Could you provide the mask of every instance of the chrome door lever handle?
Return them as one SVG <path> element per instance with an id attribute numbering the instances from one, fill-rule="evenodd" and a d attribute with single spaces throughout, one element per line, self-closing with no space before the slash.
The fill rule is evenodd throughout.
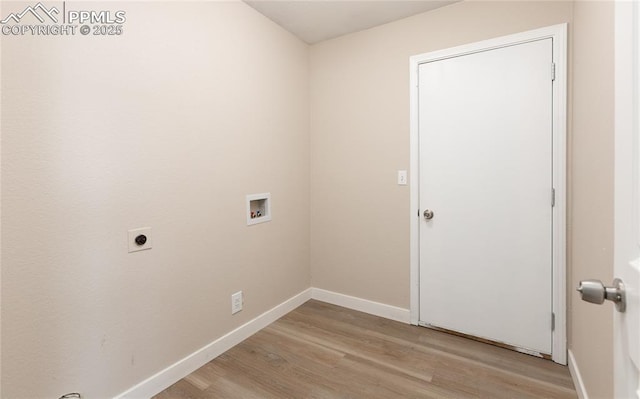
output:
<path id="1" fill-rule="evenodd" d="M 581 299 L 587 302 L 598 304 L 602 304 L 605 300 L 609 300 L 615 303 L 616 309 L 620 312 L 624 312 L 626 308 L 625 288 L 623 282 L 617 278 L 613 282 L 613 286 L 607 287 L 599 280 L 581 280 L 576 290 L 580 293 Z"/>

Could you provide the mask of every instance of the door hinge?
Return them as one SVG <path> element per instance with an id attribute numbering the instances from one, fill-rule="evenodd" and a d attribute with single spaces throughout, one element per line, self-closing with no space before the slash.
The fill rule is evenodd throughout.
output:
<path id="1" fill-rule="evenodd" d="M 555 331 L 555 313 L 552 313 L 551 318 L 551 327 L 552 331 Z"/>
<path id="2" fill-rule="evenodd" d="M 551 193 L 551 206 L 554 207 L 555 207 L 556 199 L 556 195 L 555 188 L 552 188 Z"/>
<path id="3" fill-rule="evenodd" d="M 551 65 L 551 80 L 554 81 L 555 81 L 556 77 L 556 65 L 557 64 L 553 63 Z"/>

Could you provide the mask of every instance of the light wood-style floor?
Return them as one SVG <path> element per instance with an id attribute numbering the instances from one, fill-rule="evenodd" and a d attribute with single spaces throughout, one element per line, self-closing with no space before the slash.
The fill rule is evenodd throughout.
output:
<path id="1" fill-rule="evenodd" d="M 421 327 L 412 326 L 312 300 L 272 324 L 157 395 L 154 399 L 201 398 L 365 398 L 369 399 L 414 398 L 481 398 L 502 399 L 551 398 L 555 399 L 578 398 L 567 368 L 546 360 Z"/>

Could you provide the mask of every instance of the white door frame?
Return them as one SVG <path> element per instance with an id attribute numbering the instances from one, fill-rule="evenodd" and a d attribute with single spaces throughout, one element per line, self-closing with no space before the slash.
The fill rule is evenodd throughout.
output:
<path id="1" fill-rule="evenodd" d="M 633 375 L 635 367 L 628 363 L 630 359 L 637 364 L 639 356 L 640 338 L 631 326 L 638 321 L 637 296 L 638 284 L 637 277 L 626 268 L 633 268 L 627 264 L 636 253 L 640 237 L 640 214 L 637 202 L 640 196 L 640 166 L 637 161 L 640 157 L 640 144 L 638 140 L 640 93 L 640 75 L 637 71 L 640 66 L 640 4 L 636 2 L 624 2 L 620 1 L 615 3 L 615 143 L 614 227 L 614 276 L 622 279 L 627 286 L 627 309 L 625 313 L 613 312 L 614 333 L 613 352 L 614 398 L 632 398 L 640 397 L 640 389 L 637 375 Z"/>
<path id="2" fill-rule="evenodd" d="M 553 61 L 555 65 L 555 81 L 553 87 L 553 180 L 555 191 L 555 206 L 553 210 L 553 255 L 552 310 L 555 315 L 555 328 L 552 334 L 552 358 L 555 363 L 567 364 L 566 345 L 566 146 L 567 114 L 566 109 L 567 87 L 567 23 L 552 26 L 461 46 L 418 55 L 410 57 L 410 320 L 411 324 L 417 325 L 419 320 L 419 266 L 420 262 L 419 223 L 419 137 L 418 70 L 420 64 L 463 55 L 549 38 L 553 38 Z"/>

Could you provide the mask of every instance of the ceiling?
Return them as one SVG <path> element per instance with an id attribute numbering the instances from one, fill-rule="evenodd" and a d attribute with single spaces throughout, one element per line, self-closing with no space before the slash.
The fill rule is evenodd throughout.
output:
<path id="1" fill-rule="evenodd" d="M 243 0 L 249 5 L 305 42 L 311 44 L 369 28 L 452 4 L 460 0 L 450 1 L 426 0 L 373 0 L 363 1 L 345 0 L 341 1 L 327 0 Z"/>

